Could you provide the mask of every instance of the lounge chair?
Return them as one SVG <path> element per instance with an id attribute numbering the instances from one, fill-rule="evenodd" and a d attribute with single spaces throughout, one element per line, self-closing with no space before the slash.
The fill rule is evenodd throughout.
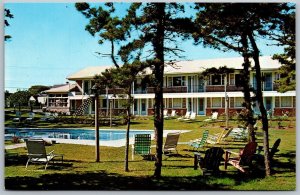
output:
<path id="1" fill-rule="evenodd" d="M 280 138 L 276 140 L 273 145 L 269 152 L 269 159 L 271 164 L 273 161 L 273 157 L 275 154 L 275 153 L 279 151 L 278 147 L 279 147 L 281 140 Z M 258 152 L 257 150 L 256 158 L 258 162 L 263 163 L 264 161 L 264 155 L 260 153 L 263 152 L 263 147 L 258 147 Z"/>
<path id="2" fill-rule="evenodd" d="M 213 135 L 209 135 L 208 140 L 207 138 L 207 143 L 215 145 L 213 144 L 220 144 L 228 137 L 232 130 L 232 128 L 224 128 L 221 133 L 220 133 Z"/>
<path id="3" fill-rule="evenodd" d="M 194 121 L 196 118 L 196 113 L 194 112 L 192 112 L 189 118 L 183 119 L 183 121 Z"/>
<path id="4" fill-rule="evenodd" d="M 53 121 L 57 120 L 58 116 L 58 113 L 54 113 L 51 115 L 50 113 L 50 116 L 48 120 L 53 122 Z"/>
<path id="5" fill-rule="evenodd" d="M 16 111 L 16 117 L 14 118 L 13 119 L 14 122 L 20 122 L 21 120 L 21 112 L 20 111 Z"/>
<path id="6" fill-rule="evenodd" d="M 135 137 L 135 141 L 133 145 L 132 146 L 132 161 L 134 158 L 134 154 L 138 154 L 144 157 L 149 156 L 151 151 L 151 134 L 136 134 Z"/>
<path id="7" fill-rule="evenodd" d="M 44 121 L 48 121 L 50 119 L 51 113 L 47 112 L 45 114 L 40 120 Z"/>
<path id="8" fill-rule="evenodd" d="M 163 113 L 165 119 L 168 119 L 169 118 L 168 111 L 169 110 L 164 110 Z"/>
<path id="9" fill-rule="evenodd" d="M 207 119 L 206 119 L 203 121 L 210 122 L 208 121 L 213 121 L 217 120 L 218 116 L 218 112 L 213 112 L 211 117 Z"/>
<path id="10" fill-rule="evenodd" d="M 200 153 L 195 154 L 194 158 L 194 169 L 197 169 L 199 163 L 201 170 L 202 168 L 203 174 L 204 175 L 214 175 L 219 173 L 220 171 L 219 169 L 220 163 L 223 159 L 223 154 L 225 153 L 223 149 L 219 147 L 212 147 L 205 151 L 205 156 L 203 157 L 201 157 Z"/>
<path id="11" fill-rule="evenodd" d="M 233 128 L 229 136 L 230 136 L 234 139 L 232 140 L 246 141 L 248 138 L 248 129 L 242 128 Z"/>
<path id="12" fill-rule="evenodd" d="M 29 113 L 29 117 L 24 120 L 31 122 L 34 118 L 35 114 L 36 113 L 31 112 Z"/>
<path id="13" fill-rule="evenodd" d="M 176 117 L 176 110 L 172 110 L 171 115 L 172 118 Z"/>
<path id="14" fill-rule="evenodd" d="M 177 145 L 180 134 L 181 133 L 168 133 L 166 139 L 163 150 L 164 154 L 169 153 L 171 152 L 169 151 L 175 150 L 176 152 L 177 153 L 178 153 L 177 149 Z"/>
<path id="15" fill-rule="evenodd" d="M 200 151 L 198 150 L 206 146 L 208 135 L 209 135 L 209 131 L 208 130 L 204 130 L 202 137 L 198 139 L 190 141 L 188 144 L 189 145 L 192 147 L 192 150 L 195 150 Z"/>
<path id="16" fill-rule="evenodd" d="M 26 164 L 26 169 L 27 169 L 29 162 L 34 163 L 42 163 L 47 165 L 45 165 L 45 169 L 46 171 L 49 162 L 55 158 L 53 157 L 60 156 L 62 160 L 63 163 L 63 155 L 59 154 L 54 154 L 54 150 L 48 153 L 46 153 L 45 145 L 45 141 L 41 139 L 31 139 L 33 140 L 28 140 L 26 141 L 26 145 L 28 152 L 27 157 L 28 155 L 28 160 Z"/>
<path id="17" fill-rule="evenodd" d="M 182 120 L 190 118 L 191 112 L 186 112 L 185 116 L 181 117 L 180 117 L 176 120 Z"/>
<path id="18" fill-rule="evenodd" d="M 244 149 L 240 150 L 239 154 L 228 150 L 225 151 L 225 161 L 224 166 L 225 164 L 225 170 L 227 169 L 227 165 L 230 164 L 232 165 L 240 171 L 244 173 L 247 172 L 247 169 L 251 169 L 252 167 L 252 161 L 254 158 L 255 153 L 256 151 L 257 143 L 255 142 L 250 142 L 245 145 Z M 230 157 L 231 154 L 237 155 L 234 157 Z"/>

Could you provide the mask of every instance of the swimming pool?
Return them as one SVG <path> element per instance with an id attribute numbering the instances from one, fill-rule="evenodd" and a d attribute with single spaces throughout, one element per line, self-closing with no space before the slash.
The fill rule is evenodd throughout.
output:
<path id="1" fill-rule="evenodd" d="M 13 136 L 16 136 L 22 138 L 20 139 L 37 138 L 44 138 L 42 139 L 49 138 L 57 139 L 90 140 L 95 140 L 95 130 L 83 129 L 6 129 L 5 132 L 5 140 L 11 140 Z M 125 139 L 126 135 L 126 130 L 100 130 L 99 132 L 101 142 L 102 141 L 109 141 Z M 135 134 L 152 134 L 153 137 L 154 135 L 154 131 L 150 130 L 131 130 L 130 133 L 129 138 L 133 138 Z"/>

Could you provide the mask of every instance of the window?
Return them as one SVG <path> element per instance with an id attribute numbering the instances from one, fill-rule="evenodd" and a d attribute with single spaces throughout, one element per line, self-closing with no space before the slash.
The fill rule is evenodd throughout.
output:
<path id="1" fill-rule="evenodd" d="M 279 106 L 284 107 L 292 107 L 292 97 L 281 97 L 281 105 Z"/>
<path id="2" fill-rule="evenodd" d="M 119 108 L 119 106 L 118 102 L 119 104 L 118 100 L 114 100 L 114 108 L 117 108 L 115 109 Z"/>
<path id="3" fill-rule="evenodd" d="M 222 106 L 222 98 L 220 97 L 216 97 L 218 98 L 212 98 L 212 108 L 221 108 Z"/>
<path id="4" fill-rule="evenodd" d="M 84 85 L 84 92 L 85 94 L 89 94 L 89 81 L 83 81 Z"/>
<path id="5" fill-rule="evenodd" d="M 238 86 L 242 86 L 242 76 L 239 74 L 235 74 L 235 85 Z"/>
<path id="6" fill-rule="evenodd" d="M 222 85 L 223 84 L 223 80 L 222 75 L 212 75 L 211 78 L 211 85 Z"/>
<path id="7" fill-rule="evenodd" d="M 181 98 L 173 98 L 173 108 L 181 108 L 182 104 Z"/>
<path id="8" fill-rule="evenodd" d="M 173 85 L 171 86 L 184 86 L 184 77 L 173 77 L 173 81 L 172 79 Z"/>
<path id="9" fill-rule="evenodd" d="M 107 108 L 107 99 L 102 99 L 102 106 L 103 108 Z"/>
<path id="10" fill-rule="evenodd" d="M 134 111 L 137 112 L 138 110 L 138 100 L 136 98 L 134 101 Z"/>
<path id="11" fill-rule="evenodd" d="M 229 85 L 233 85 L 240 86 L 242 82 L 241 77 L 242 79 L 241 74 L 229 74 Z"/>
<path id="12" fill-rule="evenodd" d="M 234 103 L 234 107 L 238 108 L 243 107 L 243 103 L 244 101 L 243 97 L 236 97 Z"/>

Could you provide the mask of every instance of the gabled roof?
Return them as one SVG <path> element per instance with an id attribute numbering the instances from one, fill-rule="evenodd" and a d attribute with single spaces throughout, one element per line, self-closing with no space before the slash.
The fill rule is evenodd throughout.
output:
<path id="1" fill-rule="evenodd" d="M 75 73 L 68 76 L 67 79 L 71 80 L 84 79 L 90 79 L 95 78 L 93 77 L 97 74 L 101 74 L 101 72 L 105 71 L 105 70 L 110 68 L 114 66 L 90 66 L 92 67 L 87 67 Z"/>
<path id="2" fill-rule="evenodd" d="M 166 65 L 164 74 L 167 75 L 177 74 L 198 73 L 202 72 L 206 69 L 214 67 L 217 68 L 224 66 L 238 70 L 243 69 L 243 57 L 236 57 L 234 58 L 230 58 L 212 59 L 202 60 L 180 61 L 176 62 L 175 65 Z M 100 74 L 107 69 L 114 66 L 94 66 L 92 67 L 88 67 L 68 76 L 67 79 L 71 80 L 84 79 L 93 79 L 96 74 Z M 273 70 L 278 69 L 281 65 L 277 60 L 273 60 L 271 56 L 260 56 L 260 62 L 261 70 Z M 152 73 L 149 68 L 146 71 L 147 75 Z M 252 67 L 254 64 L 253 59 L 250 59 Z"/>
<path id="3" fill-rule="evenodd" d="M 77 87 L 76 84 L 68 84 L 61 86 L 52 88 L 48 90 L 43 91 L 46 93 L 67 93 L 72 90 L 76 88 Z"/>

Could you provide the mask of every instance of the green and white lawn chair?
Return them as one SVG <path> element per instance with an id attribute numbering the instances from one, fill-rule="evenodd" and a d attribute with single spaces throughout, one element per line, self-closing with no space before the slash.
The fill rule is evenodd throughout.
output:
<path id="1" fill-rule="evenodd" d="M 132 146 L 132 160 L 134 160 L 134 155 L 137 154 L 138 154 L 145 157 L 145 156 L 149 156 L 151 151 L 151 134 L 136 134 L 135 137 L 135 141 L 133 145 Z"/>
<path id="2" fill-rule="evenodd" d="M 196 150 L 198 151 L 202 148 L 204 148 L 207 143 L 207 139 L 208 139 L 209 132 L 208 130 L 204 130 L 203 134 L 201 138 L 195 140 L 191 140 L 188 144 L 189 145 L 192 147 L 192 150 Z"/>

